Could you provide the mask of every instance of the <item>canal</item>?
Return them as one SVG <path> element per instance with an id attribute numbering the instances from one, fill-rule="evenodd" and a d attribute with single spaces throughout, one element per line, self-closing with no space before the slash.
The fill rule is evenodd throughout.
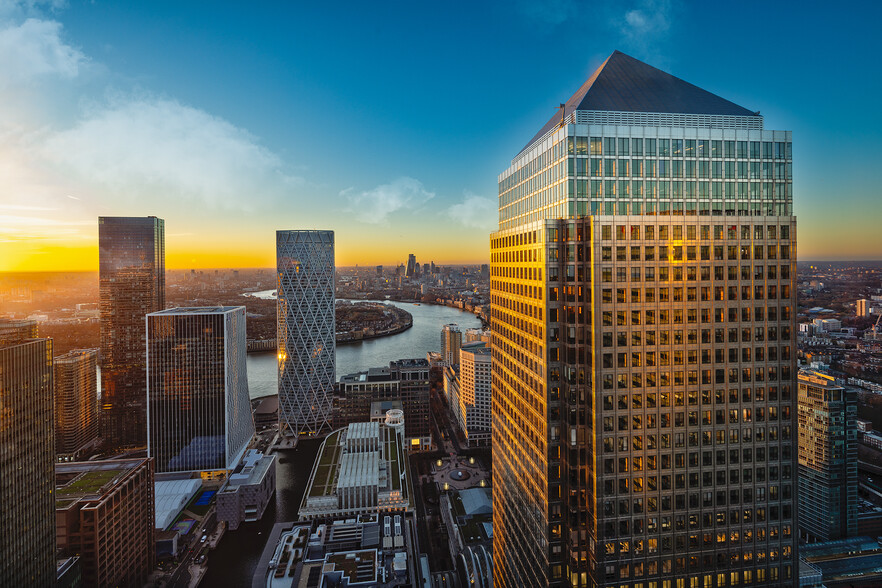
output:
<path id="1" fill-rule="evenodd" d="M 300 442 L 297 449 L 277 452 L 277 489 L 274 502 L 269 505 L 261 521 L 254 523 L 244 523 L 235 531 L 226 534 L 215 551 L 209 554 L 207 573 L 201 585 L 206 587 L 223 586 L 250 586 L 254 573 L 267 538 L 275 523 L 295 520 L 320 441 Z M 406 310 L 413 316 L 413 327 L 400 334 L 336 347 L 337 377 L 373 367 L 387 366 L 389 361 L 405 358 L 425 358 L 428 351 L 440 351 L 441 329 L 444 324 L 457 323 L 463 330 L 482 326 L 473 314 L 443 306 L 392 302 L 397 306 Z M 247 356 L 248 379 L 251 398 L 277 394 L 277 361 L 275 353 L 255 353 Z"/>

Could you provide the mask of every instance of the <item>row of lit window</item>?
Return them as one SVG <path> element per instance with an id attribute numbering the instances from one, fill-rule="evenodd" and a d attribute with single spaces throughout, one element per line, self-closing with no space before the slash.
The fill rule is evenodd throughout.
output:
<path id="1" fill-rule="evenodd" d="M 672 267 L 666 266 L 655 267 L 651 266 L 643 267 L 638 266 L 626 267 L 601 267 L 601 283 L 613 283 L 613 270 L 615 270 L 615 282 L 656 282 L 656 268 L 658 272 L 658 282 L 698 281 L 700 276 L 702 281 L 710 281 L 710 266 L 701 267 L 701 275 L 698 267 L 677 265 Z M 781 299 L 790 299 L 790 284 L 780 285 L 754 286 L 753 299 L 777 299 L 779 291 Z M 749 260 L 753 257 L 757 261 L 762 260 L 761 246 L 754 246 L 752 257 L 749 246 L 741 247 L 740 257 L 736 249 L 734 259 Z M 565 269 L 565 281 L 575 281 L 584 282 L 583 266 L 567 265 Z M 739 300 L 737 290 L 738 286 L 728 285 L 727 300 Z M 548 281 L 557 281 L 557 267 L 551 267 L 548 271 Z M 715 286 L 714 300 L 725 300 L 718 296 L 718 290 L 725 286 Z M 742 293 L 740 300 L 751 300 L 751 293 Z M 789 259 L 789 249 L 785 252 L 782 245 L 782 259 Z M 746 284 L 742 289 L 752 287 Z M 768 295 L 763 294 L 766 287 Z"/>
<path id="2" fill-rule="evenodd" d="M 650 372 L 644 373 L 639 372 L 616 374 L 602 374 L 602 390 L 618 390 L 664 387 L 679 387 L 717 384 L 731 384 L 757 382 L 773 382 L 778 381 L 779 372 L 777 367 L 743 367 L 739 370 L 737 367 L 719 368 L 712 370 L 700 370 Z M 780 381 L 786 381 L 790 379 L 791 369 L 789 365 L 782 365 L 780 371 Z M 549 361 L 560 361 L 556 357 L 557 349 L 553 348 L 549 350 Z"/>
<path id="3" fill-rule="evenodd" d="M 701 324 L 724 323 L 728 319 L 732 322 L 740 322 L 737 308 L 728 308 L 728 318 L 726 308 L 702 308 L 670 309 L 665 308 L 657 310 L 620 310 L 616 311 L 606 310 L 601 312 L 601 326 L 621 326 L 698 324 L 700 319 Z M 741 342 L 764 341 L 767 332 L 769 341 L 778 341 L 778 328 L 757 326 L 754 335 L 751 339 L 750 327 L 745 327 L 742 331 Z M 575 307 L 568 307 L 564 309 L 548 308 L 548 322 L 565 321 L 570 324 L 576 323 L 575 313 L 568 310 Z M 781 341 L 790 341 L 791 329 L 789 325 L 781 325 Z M 738 300 L 736 286 L 729 289 L 729 300 Z M 742 300 L 750 300 L 750 293 L 742 293 Z M 782 320 L 789 320 L 789 309 L 785 317 L 782 309 Z M 584 324 L 590 324 L 590 316 L 580 322 Z M 754 293 L 754 299 L 760 300 L 764 296 Z M 774 286 L 769 286 L 770 293 L 769 300 L 774 292 Z M 782 285 L 782 299 L 785 299 L 783 289 L 788 287 Z M 789 290 L 786 295 L 789 299 Z"/>

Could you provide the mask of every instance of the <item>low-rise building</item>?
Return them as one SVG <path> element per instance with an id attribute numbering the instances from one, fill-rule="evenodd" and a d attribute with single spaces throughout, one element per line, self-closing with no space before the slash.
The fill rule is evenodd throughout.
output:
<path id="1" fill-rule="evenodd" d="M 404 413 L 406 445 L 406 450 L 429 450 L 432 444 L 430 410 L 430 391 L 429 362 L 424 359 L 401 359 L 389 363 L 389 367 L 373 368 L 341 377 L 338 388 L 339 393 L 335 400 L 335 426 L 342 427 L 352 423 L 370 421 L 370 407 L 374 402 L 396 400 L 401 402 L 401 407 Z"/>
<path id="2" fill-rule="evenodd" d="M 423 585 L 415 551 L 411 522 L 402 515 L 383 515 L 371 514 L 319 524 L 297 526 L 281 533 L 278 543 L 265 547 L 273 550 L 267 569 L 257 570 L 254 582 L 273 588 L 288 588 L 292 586 L 388 588 Z"/>
<path id="3" fill-rule="evenodd" d="M 411 509 L 409 484 L 403 434 L 404 420 L 400 411 L 388 411 L 385 423 L 370 422 L 354 423 L 329 435 L 323 443 L 316 460 L 301 506 L 299 516 L 301 520 L 308 520 L 382 512 L 405 512 Z"/>
<path id="4" fill-rule="evenodd" d="M 274 455 L 265 455 L 252 449 L 247 451 L 241 462 L 235 469 L 217 495 L 216 507 L 218 520 L 226 522 L 230 530 L 236 530 L 242 522 L 254 522 L 261 518 L 275 491 L 276 483 L 276 460 Z"/>
<path id="5" fill-rule="evenodd" d="M 61 553 L 80 556 L 83 585 L 97 587 L 140 586 L 145 584 L 155 562 L 154 529 L 154 483 L 153 460 L 148 458 L 87 462 L 56 463 L 56 544 Z"/>

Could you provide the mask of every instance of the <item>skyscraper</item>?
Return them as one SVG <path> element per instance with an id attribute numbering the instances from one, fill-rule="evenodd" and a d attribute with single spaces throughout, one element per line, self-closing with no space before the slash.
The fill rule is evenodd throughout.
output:
<path id="1" fill-rule="evenodd" d="M 277 330 L 279 358 L 279 409 L 280 431 L 287 436 L 316 436 L 329 432 L 331 428 L 333 391 L 335 386 L 335 278 L 334 231 L 283 230 L 276 232 L 278 289 Z"/>
<path id="2" fill-rule="evenodd" d="M 406 274 L 405 272 L 406 277 L 414 277 L 415 273 L 417 270 L 417 265 L 415 255 L 411 253 L 408 255 L 408 259 L 406 269 Z"/>
<path id="3" fill-rule="evenodd" d="M 81 450 L 98 439 L 97 357 L 98 349 L 75 350 L 54 359 L 55 393 L 55 420 L 56 440 L 55 449 L 57 459 L 61 461 L 72 461 L 78 459 Z"/>
<path id="4" fill-rule="evenodd" d="M 796 519 L 795 340 L 795 219 L 792 215 L 791 132 L 764 130 L 760 115 L 615 51 L 499 175 L 499 230 L 491 236 L 494 553 L 497 586 L 778 586 L 796 583 Z"/>
<path id="5" fill-rule="evenodd" d="M 115 446 L 145 446 L 146 440 L 145 315 L 165 308 L 165 273 L 164 220 L 152 217 L 99 217 L 99 286 L 101 325 L 101 357 L 102 391 L 101 433 L 105 440 Z"/>
<path id="6" fill-rule="evenodd" d="M 451 408 L 469 447 L 489 445 L 491 436 L 491 349 L 483 342 L 471 342 L 463 345 L 460 351 L 460 370 L 456 402 Z"/>
<path id="7" fill-rule="evenodd" d="M 4 510 L 0 521 L 0 586 L 51 586 L 55 584 L 54 473 L 54 446 L 52 340 L 38 337 L 36 321 L 14 321 L 0 320 L 0 504 Z"/>
<path id="8" fill-rule="evenodd" d="M 243 455 L 254 433 L 246 370 L 246 318 L 244 306 L 232 307 L 201 307 L 169 309 L 147 315 L 148 424 L 148 456 L 156 459 L 156 473 L 232 470 Z"/>
<path id="9" fill-rule="evenodd" d="M 446 365 L 451 366 L 457 366 L 461 360 L 459 356 L 462 343 L 462 332 L 457 324 L 447 324 L 442 327 L 441 338 L 441 356 Z"/>
<path id="10" fill-rule="evenodd" d="M 799 492 L 799 525 L 801 537 L 809 542 L 838 540 L 857 535 L 858 482 L 857 427 L 857 391 L 837 385 L 833 377 L 816 372 L 800 371 L 798 379 Z"/>

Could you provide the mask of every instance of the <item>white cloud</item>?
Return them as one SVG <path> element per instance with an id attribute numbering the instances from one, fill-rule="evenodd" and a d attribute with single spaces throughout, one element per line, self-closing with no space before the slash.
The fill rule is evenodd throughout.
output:
<path id="1" fill-rule="evenodd" d="M 54 78 L 70 79 L 77 77 L 88 60 L 81 51 L 63 42 L 61 38 L 62 25 L 56 21 L 29 18 L 18 24 L 4 23 L 0 29 L 0 87 L 24 83 L 39 79 Z"/>
<path id="2" fill-rule="evenodd" d="M 480 196 L 474 194 L 466 191 L 462 201 L 452 206 L 448 210 L 448 215 L 453 219 L 465 227 L 477 229 L 492 230 L 496 228 L 498 216 L 497 209 L 497 203 L 494 199 Z"/>
<path id="3" fill-rule="evenodd" d="M 91 109 L 72 128 L 50 135 L 40 150 L 43 157 L 63 172 L 72 173 L 89 185 L 115 193 L 118 198 L 133 200 L 146 198 L 153 201 L 172 203 L 195 201 L 212 208 L 250 210 L 257 204 L 278 200 L 302 180 L 286 174 L 279 157 L 264 147 L 248 132 L 219 117 L 169 99 L 143 97 L 119 100 Z"/>
<path id="4" fill-rule="evenodd" d="M 421 182 L 413 178 L 407 177 L 400 177 L 388 184 L 383 184 L 371 190 L 356 193 L 352 187 L 342 191 L 339 195 L 348 198 L 350 207 L 347 211 L 355 213 L 358 219 L 364 222 L 372 224 L 385 224 L 391 214 L 408 209 L 416 209 L 435 196 L 433 192 L 427 191 Z"/>
<path id="5" fill-rule="evenodd" d="M 653 59 L 655 67 L 662 66 L 665 59 L 656 48 L 657 44 L 667 38 L 671 25 L 673 13 L 672 0 L 640 0 L 636 7 L 626 11 L 616 19 L 619 31 L 627 47 L 644 59 Z"/>

